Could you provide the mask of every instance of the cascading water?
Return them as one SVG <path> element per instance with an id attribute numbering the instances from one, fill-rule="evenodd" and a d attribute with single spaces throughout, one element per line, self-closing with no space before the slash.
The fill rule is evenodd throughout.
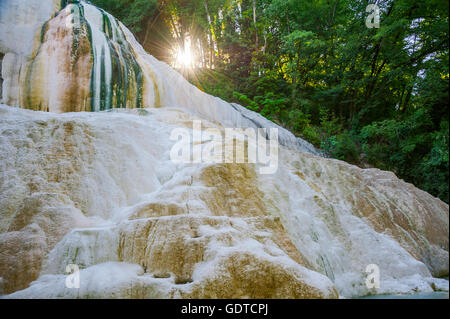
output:
<path id="1" fill-rule="evenodd" d="M 94 62 L 91 81 L 92 83 L 92 111 L 99 111 L 114 108 L 140 108 L 142 104 L 142 72 L 134 57 L 131 49 L 125 38 L 122 30 L 114 17 L 100 9 L 87 3 L 81 2 L 82 11 L 90 30 L 92 50 Z"/>
<path id="2" fill-rule="evenodd" d="M 133 54 L 133 50 L 126 39 L 120 25 L 114 17 L 103 11 L 105 18 L 106 28 L 106 33 L 111 40 L 109 43 L 112 48 L 111 50 L 116 53 L 112 55 L 113 67 L 113 106 L 121 108 L 131 107 L 138 108 L 142 107 L 142 82 L 143 80 L 142 71 Z M 128 95 L 135 97 L 130 106 L 127 103 L 128 99 Z"/>
<path id="3" fill-rule="evenodd" d="M 38 110 L 59 112 L 74 111 L 100 111 L 116 108 L 142 108 L 142 93 L 143 77 L 141 68 L 135 59 L 133 50 L 126 40 L 121 26 L 114 17 L 93 5 L 80 1 L 65 1 L 61 9 L 50 19 L 42 25 L 36 51 L 32 53 L 30 64 L 23 68 L 28 71 L 19 80 L 25 93 L 21 97 L 23 107 Z M 59 64 L 63 56 L 67 62 L 64 68 Z M 55 43 L 65 43 L 55 47 Z M 42 81 L 36 80 L 42 77 Z M 74 75 L 74 79 L 69 78 Z"/>
<path id="4" fill-rule="evenodd" d="M 98 111 L 110 108 L 112 104 L 111 97 L 112 62 L 110 49 L 106 35 L 104 32 L 104 16 L 102 12 L 96 8 L 88 4 L 82 4 L 85 18 L 88 24 L 91 36 L 91 43 L 94 62 L 93 65 L 91 84 L 92 88 L 92 102 L 91 109 L 94 111 Z"/>

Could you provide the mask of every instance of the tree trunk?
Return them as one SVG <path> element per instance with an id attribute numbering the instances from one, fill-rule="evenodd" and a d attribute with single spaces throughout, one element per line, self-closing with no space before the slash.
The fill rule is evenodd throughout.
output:
<path id="1" fill-rule="evenodd" d="M 210 53 L 211 61 L 210 68 L 213 68 L 214 64 L 214 57 L 215 53 L 216 45 L 213 32 L 213 29 L 211 17 L 209 12 L 206 0 L 203 1 L 205 10 L 206 11 L 209 28 L 210 49 Z"/>
<path id="2" fill-rule="evenodd" d="M 258 50 L 259 42 L 258 34 L 257 23 L 256 6 L 256 0 L 253 0 L 253 21 L 255 29 L 255 48 L 256 52 Z"/>

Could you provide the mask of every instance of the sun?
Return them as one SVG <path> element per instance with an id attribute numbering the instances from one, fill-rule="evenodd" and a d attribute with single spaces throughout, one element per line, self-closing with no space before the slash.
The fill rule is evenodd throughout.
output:
<path id="1" fill-rule="evenodd" d="M 174 66 L 176 69 L 193 70 L 196 66 L 196 55 L 192 49 L 190 36 L 186 36 L 182 44 L 175 46 L 172 51 L 173 52 Z"/>
<path id="2" fill-rule="evenodd" d="M 177 50 L 175 59 L 176 67 L 181 68 L 192 68 L 194 63 L 194 60 L 193 55 L 190 49 L 188 48 L 184 48 L 186 49 L 181 49 Z"/>

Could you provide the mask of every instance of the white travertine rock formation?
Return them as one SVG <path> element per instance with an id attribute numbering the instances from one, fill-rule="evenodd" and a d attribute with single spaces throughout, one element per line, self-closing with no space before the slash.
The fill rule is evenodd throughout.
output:
<path id="1" fill-rule="evenodd" d="M 359 168 L 340 161 L 323 158 L 308 144 L 298 142 L 294 135 L 252 112 L 201 92 L 168 66 L 147 54 L 123 25 L 107 13 L 85 2 L 70 1 L 0 0 L 0 51 L 2 58 L 2 103 L 0 107 L 0 289 L 9 298 L 57 297 L 78 298 L 330 298 L 359 296 L 375 292 L 366 287 L 366 265 L 375 264 L 380 268 L 381 286 L 377 293 L 448 290 L 448 281 L 432 278 L 448 275 L 449 208 L 447 204 L 397 178 L 393 173 Z M 170 161 L 171 131 L 182 126 L 192 131 L 193 120 L 201 120 L 204 128 L 215 128 L 223 132 L 226 127 L 279 128 L 280 147 L 278 169 L 274 175 L 260 175 L 259 164 L 181 164 Z M 66 266 L 75 263 L 81 268 L 79 290 L 65 287 Z M 82 111 L 103 111 L 122 107 L 129 110 L 86 113 Z"/>
<path id="2" fill-rule="evenodd" d="M 167 108 L 154 109 L 139 117 L 135 112 L 50 114 L 1 106 L 0 111 L 1 162 L 0 209 L 2 213 L 0 243 L 0 275 L 4 280 L 4 291 L 12 297 L 173 297 L 266 298 L 337 297 L 335 289 L 344 296 L 362 295 L 369 292 L 365 286 L 365 267 L 369 264 L 378 264 L 381 271 L 381 292 L 405 292 L 417 289 L 426 291 L 443 284 L 431 276 L 448 274 L 448 205 L 400 180 L 391 173 L 372 169 L 364 170 L 336 160 L 326 159 L 281 147 L 279 168 L 275 175 L 259 175 L 256 164 L 175 164 L 170 161 L 170 133 L 173 128 L 189 125 L 196 118 L 177 109 Z M 80 291 L 64 287 L 65 267 L 74 263 L 83 268 Z M 221 125 L 203 121 L 203 125 L 223 129 Z"/>

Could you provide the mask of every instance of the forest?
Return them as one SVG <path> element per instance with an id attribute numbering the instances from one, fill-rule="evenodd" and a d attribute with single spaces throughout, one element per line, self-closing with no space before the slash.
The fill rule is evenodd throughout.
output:
<path id="1" fill-rule="evenodd" d="M 94 4 L 116 16 L 134 33 L 147 52 L 171 65 L 201 90 L 230 102 L 236 102 L 265 116 L 325 151 L 329 156 L 363 167 L 372 167 L 393 171 L 399 177 L 449 203 L 449 0 L 396 0 L 376 1 L 342 0 L 92 0 Z M 379 24 L 373 15 L 379 12 Z"/>

